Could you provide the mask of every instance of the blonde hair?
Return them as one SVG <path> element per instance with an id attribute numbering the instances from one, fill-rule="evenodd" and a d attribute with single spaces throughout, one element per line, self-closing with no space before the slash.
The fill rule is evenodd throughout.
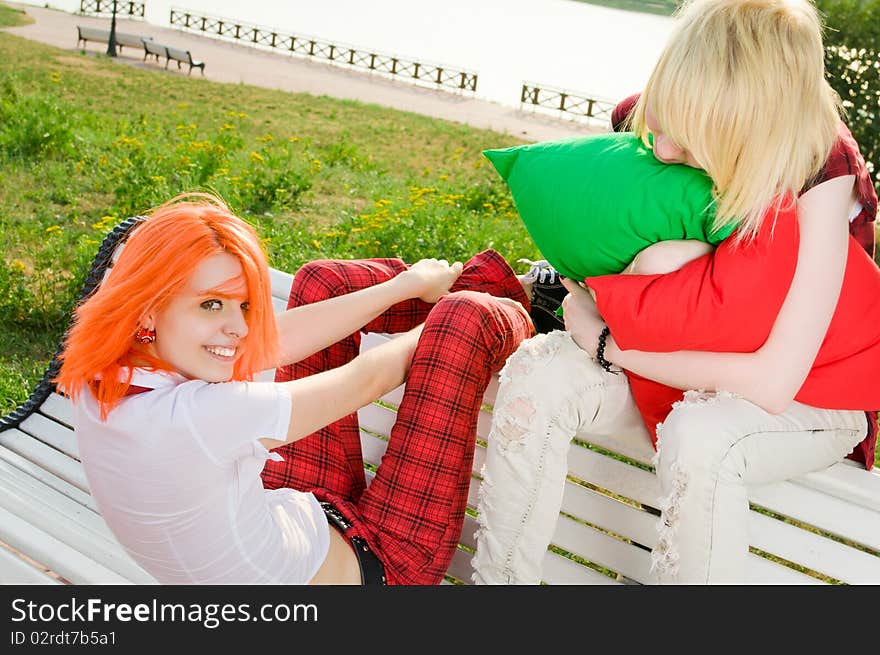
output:
<path id="1" fill-rule="evenodd" d="M 715 228 L 739 223 L 738 240 L 754 237 L 769 208 L 779 209 L 793 202 L 806 183 L 821 170 L 836 139 L 840 115 L 840 99 L 825 79 L 822 25 L 815 7 L 807 0 L 687 0 L 676 13 L 677 24 L 634 110 L 632 124 L 634 131 L 649 144 L 644 112 L 648 107 L 667 137 L 688 151 L 714 182 Z"/>
<path id="2" fill-rule="evenodd" d="M 149 312 L 162 310 L 203 261 L 219 253 L 229 253 L 241 262 L 248 290 L 249 309 L 246 318 L 249 330 L 242 356 L 234 365 L 232 380 L 248 380 L 277 357 L 279 343 L 272 302 L 268 263 L 260 240 L 252 227 L 236 215 L 219 199 L 208 194 L 192 193 L 175 197 L 153 211 L 145 222 L 134 230 L 122 249 L 110 275 L 106 277 L 95 293 L 76 309 L 74 321 L 66 339 L 60 372 L 55 381 L 60 388 L 74 399 L 87 387 L 99 402 L 103 420 L 127 392 L 132 377 L 120 375 L 124 370 L 144 362 L 157 370 L 173 370 L 171 364 L 150 356 L 134 337 L 140 321 Z"/>

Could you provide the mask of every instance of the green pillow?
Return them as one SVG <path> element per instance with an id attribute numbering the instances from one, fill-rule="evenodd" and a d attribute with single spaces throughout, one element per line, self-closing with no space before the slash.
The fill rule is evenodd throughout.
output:
<path id="1" fill-rule="evenodd" d="M 643 248 L 662 240 L 694 239 L 716 244 L 733 232 L 733 225 L 713 233 L 714 207 L 711 181 L 703 171 L 683 165 L 671 165 L 660 162 L 633 132 L 597 134 L 569 139 L 483 151 L 508 185 L 521 218 L 543 257 L 562 274 L 575 279 L 621 272 Z"/>

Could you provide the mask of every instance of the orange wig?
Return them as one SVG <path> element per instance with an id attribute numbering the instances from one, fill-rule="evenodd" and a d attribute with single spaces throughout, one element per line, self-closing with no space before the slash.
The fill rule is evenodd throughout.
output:
<path id="1" fill-rule="evenodd" d="M 249 295 L 248 332 L 241 357 L 234 366 L 233 380 L 251 380 L 256 373 L 277 361 L 279 343 L 272 302 L 267 260 L 256 232 L 248 223 L 233 214 L 222 201 L 208 194 L 194 193 L 177 196 L 151 212 L 148 219 L 130 234 L 113 267 L 95 293 L 76 309 L 73 324 L 66 339 L 60 372 L 54 382 L 75 400 L 86 385 L 101 405 L 101 413 L 104 420 L 130 387 L 131 367 L 144 365 L 161 370 L 174 370 L 171 365 L 149 355 L 133 336 L 141 322 L 149 313 L 162 311 L 172 297 L 182 289 L 197 267 L 206 259 L 224 252 L 236 257 L 241 263 Z"/>

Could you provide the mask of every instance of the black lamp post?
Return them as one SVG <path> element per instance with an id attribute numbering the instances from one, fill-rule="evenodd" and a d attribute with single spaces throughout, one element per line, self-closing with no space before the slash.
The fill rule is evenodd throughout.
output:
<path id="1" fill-rule="evenodd" d="M 112 11 L 110 33 L 108 41 L 107 55 L 111 57 L 117 57 L 116 48 L 116 24 L 117 4 L 117 0 L 113 0 L 112 7 Z"/>

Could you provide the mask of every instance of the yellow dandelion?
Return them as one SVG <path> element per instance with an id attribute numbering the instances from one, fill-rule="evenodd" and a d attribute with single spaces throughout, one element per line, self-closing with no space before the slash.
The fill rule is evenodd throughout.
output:
<path id="1" fill-rule="evenodd" d="M 320 248 L 322 247 L 322 243 L 320 241 L 316 240 L 312 240 L 312 242 L 311 242 L 316 248 Z"/>
<path id="2" fill-rule="evenodd" d="M 263 163 L 265 160 L 263 156 L 259 153 L 253 151 L 250 153 L 250 157 L 251 161 L 259 163 Z"/>
<path id="3" fill-rule="evenodd" d="M 48 233 L 52 233 L 61 231 L 61 227 L 57 225 L 53 225 L 48 227 L 44 230 Z"/>

